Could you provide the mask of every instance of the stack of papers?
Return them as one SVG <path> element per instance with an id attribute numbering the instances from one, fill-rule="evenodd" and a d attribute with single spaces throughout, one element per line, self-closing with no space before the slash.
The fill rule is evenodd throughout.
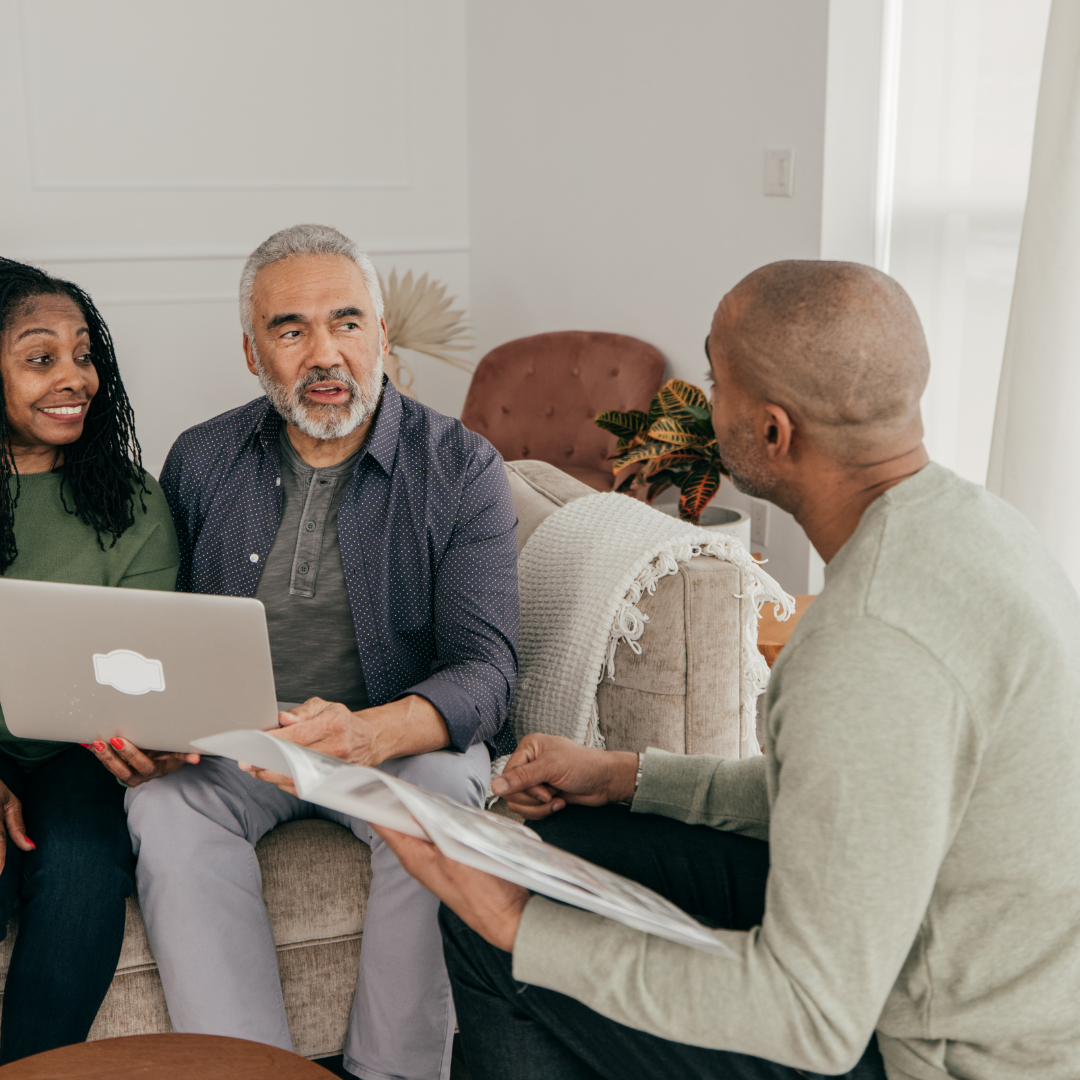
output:
<path id="1" fill-rule="evenodd" d="M 718 936 L 657 893 L 633 881 L 543 842 L 535 832 L 506 818 L 423 789 L 374 768 L 347 764 L 261 731 L 243 730 L 197 739 L 191 744 L 202 752 L 234 759 L 292 777 L 301 799 L 435 843 L 446 856 L 549 897 L 601 915 L 647 933 L 714 954 L 737 958 Z"/>

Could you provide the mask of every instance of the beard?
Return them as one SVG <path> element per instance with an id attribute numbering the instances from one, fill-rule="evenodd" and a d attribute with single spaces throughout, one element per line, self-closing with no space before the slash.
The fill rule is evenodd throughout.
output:
<path id="1" fill-rule="evenodd" d="M 780 484 L 770 470 L 767 459 L 756 444 L 753 420 L 747 417 L 737 423 L 732 429 L 722 446 L 718 445 L 722 462 L 733 484 L 739 492 L 752 497 L 774 502 Z"/>
<path id="2" fill-rule="evenodd" d="M 344 368 L 335 366 L 328 369 L 316 368 L 310 370 L 290 388 L 274 380 L 266 370 L 253 345 L 252 350 L 258 372 L 260 386 L 278 413 L 288 422 L 310 437 L 322 440 L 337 439 L 348 435 L 373 417 L 381 398 L 384 367 L 381 355 L 375 367 L 361 385 Z M 303 394 L 311 385 L 328 380 L 339 382 L 350 391 L 350 400 L 344 404 L 321 404 L 305 400 Z"/>

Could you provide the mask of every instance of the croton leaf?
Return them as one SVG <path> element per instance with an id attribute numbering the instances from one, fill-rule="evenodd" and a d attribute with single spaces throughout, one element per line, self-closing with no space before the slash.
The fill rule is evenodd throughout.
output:
<path id="1" fill-rule="evenodd" d="M 646 461 L 643 465 L 641 471 L 642 479 L 649 480 L 664 470 L 672 471 L 673 481 L 677 484 L 681 484 L 681 479 L 692 465 L 701 460 L 701 456 L 697 448 L 676 448 L 665 446 L 665 452 Z"/>
<path id="2" fill-rule="evenodd" d="M 700 461 L 691 466 L 687 476 L 681 486 L 680 517 L 696 525 L 699 523 L 701 513 L 718 490 L 720 483 L 720 471 L 715 463 L 708 461 Z"/>
<path id="3" fill-rule="evenodd" d="M 672 379 L 660 389 L 657 396 L 665 416 L 681 421 L 688 428 L 708 421 L 711 425 L 711 412 L 708 400 L 702 390 L 694 385 L 678 379 Z"/>
<path id="4" fill-rule="evenodd" d="M 646 501 L 651 504 L 657 496 L 677 483 L 680 478 L 679 474 L 667 469 L 663 469 L 653 475 L 646 494 Z"/>
<path id="5" fill-rule="evenodd" d="M 672 447 L 654 442 L 649 442 L 642 445 L 634 446 L 616 457 L 612 463 L 612 470 L 613 474 L 617 473 L 627 466 L 636 462 L 641 462 L 660 457 L 670 453 Z"/>
<path id="6" fill-rule="evenodd" d="M 696 445 L 700 445 L 703 441 L 702 436 L 679 420 L 671 417 L 662 417 L 650 425 L 646 433 L 647 439 L 663 442 L 682 447 Z"/>
<path id="7" fill-rule="evenodd" d="M 596 425 L 618 436 L 620 440 L 631 440 L 648 425 L 648 416 L 645 412 L 638 410 L 623 412 L 609 410 L 600 413 L 595 419 Z"/>
<path id="8" fill-rule="evenodd" d="M 668 489 L 673 486 L 671 481 L 667 479 L 655 482 L 649 485 L 646 495 L 646 502 L 650 504 L 653 503 L 657 496 Z"/>

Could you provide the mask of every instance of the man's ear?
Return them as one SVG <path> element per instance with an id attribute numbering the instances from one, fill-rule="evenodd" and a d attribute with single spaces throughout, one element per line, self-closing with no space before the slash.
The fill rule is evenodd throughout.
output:
<path id="1" fill-rule="evenodd" d="M 245 356 L 248 369 L 252 374 L 258 376 L 259 372 L 255 361 L 251 342 L 246 333 L 244 333 L 242 341 L 242 345 Z"/>
<path id="2" fill-rule="evenodd" d="M 790 456 L 794 432 L 794 426 L 786 410 L 774 404 L 764 404 L 761 417 L 761 432 L 765 452 L 771 462 L 776 463 Z"/>
<path id="3" fill-rule="evenodd" d="M 390 349 L 386 325 L 384 317 L 380 317 L 380 321 L 382 348 L 381 360 L 385 361 L 389 355 Z"/>

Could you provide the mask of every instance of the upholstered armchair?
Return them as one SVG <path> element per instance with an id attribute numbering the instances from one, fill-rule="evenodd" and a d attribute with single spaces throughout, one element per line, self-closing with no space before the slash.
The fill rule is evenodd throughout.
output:
<path id="1" fill-rule="evenodd" d="M 634 337 L 604 332 L 564 331 L 536 335 L 511 341 L 492 350 L 481 360 L 473 376 L 461 417 L 465 426 L 485 436 L 507 460 L 535 460 L 547 462 L 597 490 L 610 490 L 614 484 L 609 462 L 617 439 L 594 425 L 595 415 L 606 410 L 646 410 L 664 378 L 664 358 L 656 348 Z"/>

